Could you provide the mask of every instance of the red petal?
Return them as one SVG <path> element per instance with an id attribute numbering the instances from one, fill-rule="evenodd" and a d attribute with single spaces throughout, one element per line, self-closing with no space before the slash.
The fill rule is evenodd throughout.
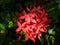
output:
<path id="1" fill-rule="evenodd" d="M 40 32 L 44 32 L 44 29 L 42 28 L 40 28 Z"/>
<path id="2" fill-rule="evenodd" d="M 26 11 L 24 10 L 22 12 L 24 16 L 26 13 Z"/>
<path id="3" fill-rule="evenodd" d="M 21 30 L 21 26 L 20 22 L 17 22 L 18 28 L 16 30 L 16 34 L 19 34 L 17 33 Z"/>
<path id="4" fill-rule="evenodd" d="M 41 33 L 38 34 L 38 38 L 40 41 L 41 36 L 42 37 Z"/>
<path id="5" fill-rule="evenodd" d="M 22 30 L 25 34 L 28 29 L 26 28 L 25 28 L 22 28 Z"/>
<path id="6" fill-rule="evenodd" d="M 44 32 L 47 32 L 47 30 L 45 26 L 44 28 Z"/>
<path id="7" fill-rule="evenodd" d="M 30 9 L 28 8 L 27 9 L 30 13 Z"/>
<path id="8" fill-rule="evenodd" d="M 25 34 L 25 40 L 26 42 L 29 38 L 29 35 L 27 34 Z"/>
<path id="9" fill-rule="evenodd" d="M 28 15 L 25 16 L 25 21 L 28 22 L 30 22 L 30 16 Z"/>
<path id="10" fill-rule="evenodd" d="M 31 19 L 31 21 L 33 24 L 37 23 L 35 19 Z"/>
<path id="11" fill-rule="evenodd" d="M 19 36 L 18 40 L 21 40 L 22 36 Z"/>
<path id="12" fill-rule="evenodd" d="M 19 26 L 16 30 L 16 34 L 18 34 L 21 29 Z"/>
<path id="13" fill-rule="evenodd" d="M 30 3 L 30 8 L 31 10 L 32 6 Z"/>

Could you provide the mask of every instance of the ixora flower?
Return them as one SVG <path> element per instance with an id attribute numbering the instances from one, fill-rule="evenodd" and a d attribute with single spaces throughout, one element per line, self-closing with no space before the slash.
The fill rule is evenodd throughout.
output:
<path id="1" fill-rule="evenodd" d="M 17 14 L 18 19 L 17 24 L 18 28 L 16 30 L 16 34 L 18 34 L 21 30 L 25 35 L 25 41 L 27 41 L 29 39 L 33 41 L 34 42 L 35 42 L 35 38 L 38 37 L 39 40 L 42 36 L 42 32 L 45 32 L 46 34 L 47 30 L 46 28 L 48 25 L 48 21 L 49 23 L 48 18 L 48 14 L 47 14 L 45 9 L 44 8 L 40 6 L 36 7 L 34 5 L 34 8 L 30 10 L 31 9 L 27 8 L 28 12 L 27 14 L 25 10 L 22 10 L 22 13 L 24 14 L 19 13 L 21 14 Z M 18 39 L 21 39 L 20 35 Z"/>

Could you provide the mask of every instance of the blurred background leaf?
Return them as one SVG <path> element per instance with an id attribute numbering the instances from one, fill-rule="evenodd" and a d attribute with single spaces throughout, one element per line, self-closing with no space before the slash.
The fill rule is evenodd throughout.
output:
<path id="1" fill-rule="evenodd" d="M 5 38 L 6 33 L 5 26 L 4 25 L 0 23 L 0 45 L 2 45 L 3 42 Z"/>
<path id="2" fill-rule="evenodd" d="M 4 25 L 0 23 L 0 30 L 5 30 L 5 26 Z"/>
<path id="3" fill-rule="evenodd" d="M 8 23 L 8 28 L 9 28 L 13 27 L 13 23 L 14 22 L 10 21 Z"/>

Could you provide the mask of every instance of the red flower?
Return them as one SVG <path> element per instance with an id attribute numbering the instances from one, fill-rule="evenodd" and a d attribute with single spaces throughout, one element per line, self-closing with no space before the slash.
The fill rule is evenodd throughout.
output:
<path id="1" fill-rule="evenodd" d="M 35 39 L 37 35 L 39 40 L 40 39 L 42 35 L 41 33 L 43 32 L 47 32 L 46 26 L 48 25 L 48 19 L 47 18 L 48 16 L 46 12 L 43 8 L 43 7 L 38 6 L 38 7 L 33 6 L 35 7 L 31 10 L 28 8 L 26 9 L 30 12 L 28 13 L 27 14 L 25 10 L 21 11 L 24 13 L 22 14 L 18 14 L 17 16 L 19 21 L 17 21 L 17 24 L 18 28 L 16 30 L 17 35 L 20 31 L 24 32 L 25 36 L 25 41 L 28 41 L 26 40 L 31 39 L 34 43 L 35 41 Z"/>

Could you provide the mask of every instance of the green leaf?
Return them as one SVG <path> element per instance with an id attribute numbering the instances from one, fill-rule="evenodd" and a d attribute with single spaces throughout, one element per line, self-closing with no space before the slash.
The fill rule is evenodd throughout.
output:
<path id="1" fill-rule="evenodd" d="M 52 44 L 54 44 L 55 38 L 54 36 L 50 36 L 50 40 L 52 41 Z"/>
<path id="2" fill-rule="evenodd" d="M 14 22 L 10 21 L 8 23 L 8 28 L 9 28 L 13 27 L 13 23 Z"/>
<path id="3" fill-rule="evenodd" d="M 41 37 L 40 41 L 42 45 L 43 45 L 44 39 L 42 38 Z"/>
<path id="4" fill-rule="evenodd" d="M 54 35 L 55 35 L 55 33 L 54 29 L 50 29 L 48 32 L 49 34 Z"/>
<path id="5" fill-rule="evenodd" d="M 5 30 L 5 26 L 4 25 L 0 23 L 0 30 Z"/>
<path id="6" fill-rule="evenodd" d="M 59 4 L 55 2 L 56 3 L 51 4 L 48 8 L 48 12 L 47 10 L 48 14 L 52 17 L 52 19 L 56 21 L 57 20 L 59 15 L 60 15 L 59 11 L 60 12 L 58 5 L 59 5 Z"/>

